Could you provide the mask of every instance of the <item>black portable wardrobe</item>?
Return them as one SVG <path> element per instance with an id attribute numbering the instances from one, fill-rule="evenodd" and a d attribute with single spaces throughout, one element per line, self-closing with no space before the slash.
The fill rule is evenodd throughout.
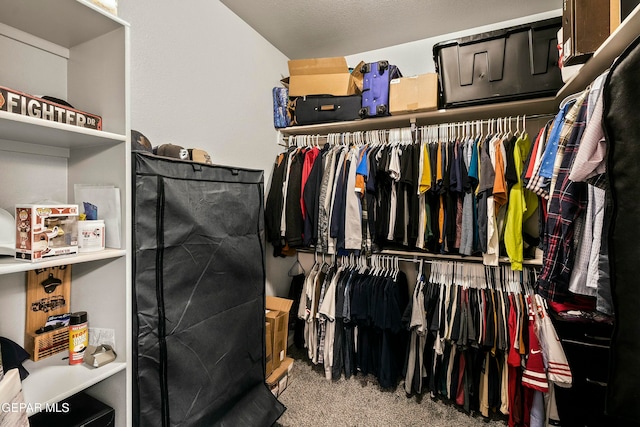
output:
<path id="1" fill-rule="evenodd" d="M 263 239 L 263 171 L 214 166 L 160 157 L 135 151 L 132 155 L 134 180 L 133 222 L 134 228 L 133 302 L 134 426 L 196 426 L 233 425 L 270 426 L 285 410 L 264 384 L 265 273 Z"/>

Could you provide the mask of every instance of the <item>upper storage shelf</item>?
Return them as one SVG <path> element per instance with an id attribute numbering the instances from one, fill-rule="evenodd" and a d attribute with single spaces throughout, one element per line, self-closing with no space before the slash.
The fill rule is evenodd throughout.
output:
<path id="1" fill-rule="evenodd" d="M 312 134 L 319 134 L 335 132 L 346 132 L 407 127 L 414 123 L 419 126 L 423 125 L 443 123 L 476 119 L 484 119 L 509 116 L 545 114 L 554 110 L 557 105 L 554 97 L 541 98 L 458 108 L 425 112 L 414 113 L 342 122 L 289 127 L 281 130 L 283 135 Z"/>
<path id="2" fill-rule="evenodd" d="M 29 0 L 0 0 L 0 50 L 7 59 L 0 68 L 0 86 L 37 97 L 47 95 L 64 100 L 78 110 L 102 117 L 102 131 L 96 131 L 8 112 L 0 116 L 1 139 L 65 149 L 125 141 L 127 125 L 127 103 L 125 89 L 128 78 L 127 48 L 128 24 L 85 0 L 61 0 L 51 1 Z"/>
<path id="3" fill-rule="evenodd" d="M 562 100 L 568 96 L 582 90 L 599 75 L 610 67 L 612 63 L 633 40 L 640 35 L 640 6 L 638 6 L 605 41 L 588 62 L 581 68 L 577 74 L 560 89 L 555 97 L 550 97 L 443 110 L 344 122 L 302 126 L 297 126 L 281 129 L 282 135 L 314 134 L 408 127 L 412 123 L 421 125 L 490 118 L 521 115 L 549 114 L 556 112 Z"/>
<path id="4" fill-rule="evenodd" d="M 52 1 L 30 0 L 0 0 L 0 20 L 5 23 L 21 31 L 68 49 L 118 29 L 127 23 L 107 13 L 89 2 L 80 0 L 60 0 Z M 88 7 L 78 7 L 77 3 L 83 4 Z"/>

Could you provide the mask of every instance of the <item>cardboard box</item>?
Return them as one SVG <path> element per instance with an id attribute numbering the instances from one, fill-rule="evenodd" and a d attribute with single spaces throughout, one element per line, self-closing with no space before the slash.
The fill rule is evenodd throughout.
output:
<path id="1" fill-rule="evenodd" d="M 359 93 L 357 81 L 357 77 L 352 75 L 349 71 L 345 57 L 334 57 L 332 58 L 323 58 L 292 60 L 288 62 L 290 76 L 288 85 L 290 97 L 313 95 L 328 95 L 341 96 L 354 95 Z"/>
<path id="2" fill-rule="evenodd" d="M 595 0 L 563 0 L 563 19 L 562 23 L 563 33 L 563 65 L 572 65 L 586 62 L 612 32 L 611 25 L 611 5 L 609 1 Z"/>
<path id="3" fill-rule="evenodd" d="M 273 335 L 272 324 L 267 321 L 265 324 L 265 377 L 267 377 L 272 373 L 274 369 L 273 362 Z"/>
<path id="4" fill-rule="evenodd" d="M 617 28 L 631 13 L 640 3 L 640 0 L 610 0 L 610 32 L 613 33 Z"/>
<path id="5" fill-rule="evenodd" d="M 272 393 L 277 397 L 286 389 L 292 377 L 291 376 L 293 365 L 293 359 L 288 357 L 287 357 L 275 371 L 267 378 L 266 382 Z"/>
<path id="6" fill-rule="evenodd" d="M 438 81 L 437 74 L 433 73 L 429 73 L 415 76 L 395 79 L 390 81 L 389 108 L 391 114 L 404 114 L 412 112 L 420 112 L 437 110 L 438 104 Z"/>
<path id="7" fill-rule="evenodd" d="M 77 225 L 78 215 L 78 205 L 46 205 L 26 204 L 24 205 L 16 205 L 16 259 L 31 261 L 37 261 L 58 256 L 76 254 L 78 250 L 78 229 Z"/>
<path id="8" fill-rule="evenodd" d="M 266 321 L 270 323 L 273 336 L 272 344 L 272 358 L 274 372 L 280 365 L 284 358 L 285 360 L 288 340 L 288 324 L 289 314 L 293 301 L 288 299 L 266 296 Z"/>

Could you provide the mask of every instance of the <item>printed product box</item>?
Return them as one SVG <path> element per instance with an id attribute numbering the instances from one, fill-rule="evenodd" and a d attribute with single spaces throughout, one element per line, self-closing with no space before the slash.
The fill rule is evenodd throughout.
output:
<path id="1" fill-rule="evenodd" d="M 57 256 L 76 254 L 78 250 L 78 229 L 77 225 L 78 215 L 78 205 L 49 205 L 25 204 L 16 206 L 16 259 L 34 262 Z"/>

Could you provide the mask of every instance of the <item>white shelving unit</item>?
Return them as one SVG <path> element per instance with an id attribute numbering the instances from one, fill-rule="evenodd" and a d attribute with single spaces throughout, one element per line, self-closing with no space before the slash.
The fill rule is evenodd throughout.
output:
<path id="1" fill-rule="evenodd" d="M 127 362 L 113 362 L 102 367 L 94 369 L 86 365 L 82 365 L 72 368 L 68 366 L 68 360 L 63 359 L 62 353 L 55 355 L 37 362 L 29 360 L 22 365 L 30 372 L 30 376 L 38 377 L 39 382 L 25 381 L 23 385 L 23 392 L 28 402 L 38 402 L 44 405 L 53 404 L 73 394 L 84 390 L 91 386 L 127 369 Z M 54 388 L 42 387 L 42 384 L 58 384 L 59 386 Z M 33 405 L 27 409 L 28 415 L 32 415 Z"/>
<path id="2" fill-rule="evenodd" d="M 0 207 L 13 213 L 15 204 L 46 200 L 74 203 L 74 184 L 107 184 L 119 188 L 121 207 L 120 247 L 33 263 L 0 257 L 0 334 L 20 344 L 24 343 L 26 308 L 26 272 L 33 269 L 72 264 L 71 311 L 88 311 L 89 326 L 115 330 L 117 358 L 113 363 L 95 369 L 85 365 L 69 366 L 63 352 L 37 362 L 27 361 L 24 365 L 30 374 L 22 383 L 26 403 L 53 404 L 82 390 L 115 408 L 117 426 L 131 425 L 131 255 L 130 226 L 131 222 L 130 191 L 131 187 L 129 97 L 129 25 L 85 0 L 58 0 L 51 2 L 36 0 L 0 0 L 0 53 L 4 59 L 0 72 L 0 85 L 36 96 L 48 95 L 63 99 L 78 109 L 103 117 L 103 130 L 97 131 L 0 111 L 0 168 L 3 184 L 0 190 Z"/>

